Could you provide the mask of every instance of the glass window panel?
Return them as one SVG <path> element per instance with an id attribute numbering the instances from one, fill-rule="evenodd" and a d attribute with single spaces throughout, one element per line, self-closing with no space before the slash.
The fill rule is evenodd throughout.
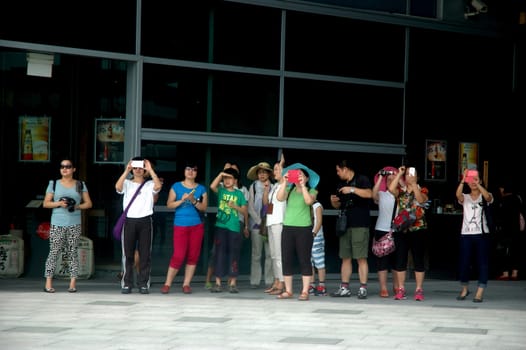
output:
<path id="1" fill-rule="evenodd" d="M 285 88 L 284 136 L 335 140 L 369 142 L 392 143 L 398 144 L 402 142 L 403 110 L 403 89 L 316 81 L 299 79 L 286 79 Z M 320 123 L 331 126 L 327 128 L 317 127 Z"/>
<path id="2" fill-rule="evenodd" d="M 209 37 L 211 16 L 210 1 L 142 1 L 142 55 L 208 62 Z"/>
<path id="3" fill-rule="evenodd" d="M 3 1 L 0 13 L 0 38 L 8 40 L 23 41 L 51 45 L 127 53 L 135 53 L 135 36 L 136 8 L 135 1 L 123 0 L 91 0 L 89 1 L 62 2 L 48 1 Z"/>
<path id="4" fill-rule="evenodd" d="M 403 27 L 376 23 L 370 23 L 329 16 L 323 16 L 289 11 L 287 15 L 286 38 L 286 69 L 296 71 L 371 79 L 403 82 L 404 72 L 404 50 L 405 36 Z"/>
<path id="5" fill-rule="evenodd" d="M 213 84 L 212 131 L 217 132 L 277 136 L 278 125 L 279 81 L 278 77 L 272 77 L 249 74 L 222 72 L 218 72 L 214 74 Z"/>
<path id="6" fill-rule="evenodd" d="M 281 11 L 277 9 L 228 3 L 223 3 L 217 10 L 214 20 L 214 63 L 255 67 L 278 69 L 280 61 L 280 42 L 281 20 Z"/>
<path id="7" fill-rule="evenodd" d="M 143 115 L 142 126 L 146 128 L 152 128 L 173 129 L 195 131 L 206 131 L 207 82 L 209 74 L 204 70 L 145 64 L 144 68 L 143 97 Z"/>

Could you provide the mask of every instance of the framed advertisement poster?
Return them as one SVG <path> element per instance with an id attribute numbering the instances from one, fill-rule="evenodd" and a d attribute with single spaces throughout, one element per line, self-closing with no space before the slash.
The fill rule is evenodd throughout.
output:
<path id="1" fill-rule="evenodd" d="M 95 149 L 94 154 L 95 156 L 94 163 L 122 164 L 124 157 L 124 147 L 125 125 L 125 119 L 95 119 Z"/>
<path id="2" fill-rule="evenodd" d="M 479 155 L 479 147 L 478 143 L 459 142 L 459 163 L 458 170 L 459 180 L 461 180 L 463 173 L 465 169 L 478 169 Z"/>
<path id="3" fill-rule="evenodd" d="M 50 162 L 50 137 L 51 117 L 43 116 L 44 117 L 30 116 L 19 116 L 19 161 L 24 162 Z"/>
<path id="4" fill-rule="evenodd" d="M 446 181 L 446 177 L 447 153 L 447 145 L 446 141 L 440 140 L 426 140 L 426 151 L 425 174 L 425 180 L 436 181 Z"/>

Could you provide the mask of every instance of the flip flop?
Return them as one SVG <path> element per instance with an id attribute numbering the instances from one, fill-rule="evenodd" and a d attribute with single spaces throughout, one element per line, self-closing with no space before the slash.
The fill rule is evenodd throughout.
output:
<path id="1" fill-rule="evenodd" d="M 285 291 L 283 292 L 277 296 L 277 299 L 291 299 L 293 296 L 293 294 L 287 291 Z"/>

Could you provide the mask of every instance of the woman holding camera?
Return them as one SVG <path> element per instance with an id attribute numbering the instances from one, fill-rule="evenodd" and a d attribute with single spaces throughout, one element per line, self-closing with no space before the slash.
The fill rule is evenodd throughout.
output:
<path id="1" fill-rule="evenodd" d="M 73 175 L 76 170 L 71 159 L 63 159 L 60 163 L 61 180 L 50 180 L 42 207 L 52 209 L 50 228 L 50 250 L 45 265 L 45 276 L 46 280 L 44 291 L 48 293 L 56 292 L 52 285 L 53 276 L 57 265 L 57 257 L 64 246 L 66 249 L 67 262 L 70 270 L 70 282 L 68 291 L 71 293 L 76 292 L 76 279 L 78 275 L 79 268 L 78 249 L 78 242 L 82 231 L 81 226 L 81 214 L 80 210 L 89 209 L 93 206 L 86 185 L 81 181 L 74 179 Z"/>

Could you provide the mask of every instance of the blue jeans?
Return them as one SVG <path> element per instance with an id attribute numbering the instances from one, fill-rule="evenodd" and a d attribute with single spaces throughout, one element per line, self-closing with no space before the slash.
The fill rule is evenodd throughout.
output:
<path id="1" fill-rule="evenodd" d="M 461 235 L 460 240 L 459 278 L 462 285 L 466 285 L 469 283 L 470 275 L 470 268 L 473 255 L 476 260 L 476 267 L 478 271 L 478 287 L 486 288 L 489 276 L 489 258 L 490 236 L 489 234 L 475 234 L 473 235 Z"/>

